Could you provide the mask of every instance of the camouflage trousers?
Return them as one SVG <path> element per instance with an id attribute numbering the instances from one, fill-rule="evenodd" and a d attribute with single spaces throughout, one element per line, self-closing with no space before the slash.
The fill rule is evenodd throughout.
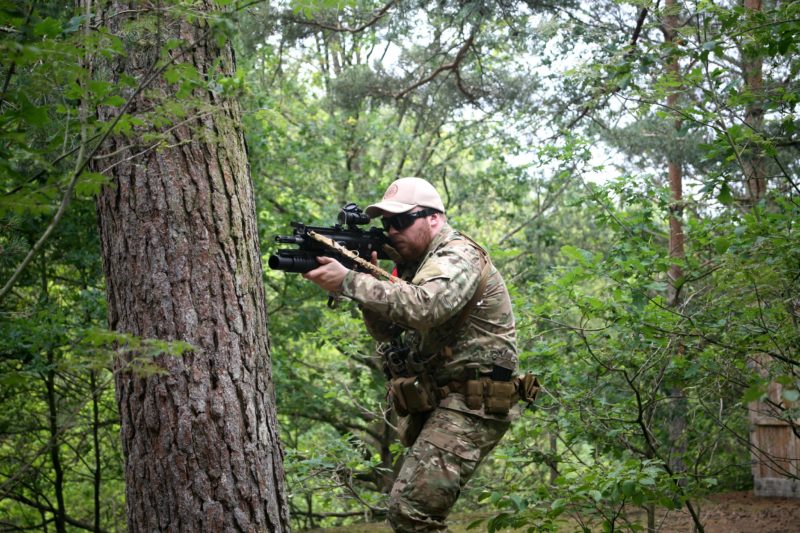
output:
<path id="1" fill-rule="evenodd" d="M 486 419 L 459 411 L 438 407 L 429 415 L 418 437 L 406 454 L 402 466 L 391 491 L 388 514 L 388 519 L 395 532 L 437 532 L 448 531 L 445 520 L 463 488 L 483 458 L 489 454 L 508 429 L 510 422 Z"/>

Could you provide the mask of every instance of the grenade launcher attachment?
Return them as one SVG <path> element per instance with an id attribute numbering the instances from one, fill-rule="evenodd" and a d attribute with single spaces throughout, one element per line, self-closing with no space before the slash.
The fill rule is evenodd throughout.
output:
<path id="1" fill-rule="evenodd" d="M 298 245 L 298 249 L 286 249 L 278 250 L 268 258 L 268 264 L 271 269 L 295 273 L 305 273 L 319 266 L 316 257 L 321 256 L 328 256 L 336 259 L 346 267 L 354 270 L 367 271 L 364 265 L 349 256 L 353 255 L 369 263 L 372 251 L 377 251 L 379 260 L 390 258 L 383 246 L 391 244 L 387 236 L 379 227 L 360 228 L 370 222 L 371 218 L 353 203 L 349 203 L 342 208 L 338 215 L 338 223 L 331 227 L 315 227 L 292 221 L 293 232 L 291 236 L 274 236 L 277 243 Z M 333 241 L 333 245 L 326 244 L 322 241 Z M 344 253 L 338 250 L 342 248 L 346 249 Z"/>

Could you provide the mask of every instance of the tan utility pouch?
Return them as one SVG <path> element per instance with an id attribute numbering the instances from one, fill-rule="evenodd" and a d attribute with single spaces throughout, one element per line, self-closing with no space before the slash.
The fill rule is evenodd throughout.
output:
<path id="1" fill-rule="evenodd" d="M 409 414 L 424 413 L 432 410 L 436 407 L 437 399 L 435 389 L 429 381 L 423 376 L 393 378 L 390 382 L 390 388 L 395 408 L 398 415 L 405 416 Z"/>
<path id="2" fill-rule="evenodd" d="M 465 403 L 469 409 L 477 410 L 480 409 L 483 403 L 484 381 L 482 380 L 469 380 L 465 382 L 464 389 Z"/>
<path id="3" fill-rule="evenodd" d="M 534 401 L 540 389 L 540 385 L 537 378 L 534 374 L 528 373 L 523 376 L 517 377 L 516 380 L 517 392 L 521 400 L 525 402 L 530 403 Z"/>
<path id="4" fill-rule="evenodd" d="M 507 414 L 518 398 L 514 381 L 499 381 L 487 380 L 484 397 L 484 410 L 486 414 L 503 415 Z"/>

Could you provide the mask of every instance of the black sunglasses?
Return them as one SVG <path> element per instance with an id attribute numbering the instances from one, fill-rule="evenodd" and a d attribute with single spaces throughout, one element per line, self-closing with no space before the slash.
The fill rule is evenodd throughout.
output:
<path id="1" fill-rule="evenodd" d="M 382 222 L 384 230 L 388 230 L 391 226 L 398 231 L 402 231 L 412 225 L 416 219 L 426 217 L 439 212 L 438 210 L 431 208 L 426 208 L 419 211 L 411 213 L 404 213 L 395 215 L 391 217 L 386 217 L 382 218 Z"/>

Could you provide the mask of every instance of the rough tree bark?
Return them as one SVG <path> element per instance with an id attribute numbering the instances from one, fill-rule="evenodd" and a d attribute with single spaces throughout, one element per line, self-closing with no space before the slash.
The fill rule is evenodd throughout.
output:
<path id="1" fill-rule="evenodd" d="M 238 105 L 210 90 L 195 88 L 187 110 L 190 119 L 178 119 L 167 125 L 139 127 L 133 136 L 109 138 L 95 168 L 107 171 L 112 183 L 99 194 L 97 206 L 107 287 L 109 326 L 114 330 L 148 338 L 189 341 L 195 349 L 180 356 L 161 355 L 156 361 L 164 372 L 153 376 L 128 370 L 124 356 L 118 361 L 116 383 L 125 461 L 129 531 L 289 531 L 282 453 L 278 435 L 261 264 L 253 194 Z M 193 44 L 184 52 L 172 51 L 174 57 L 193 66 L 205 79 L 234 72 L 234 59 L 229 45 L 219 46 L 212 36 L 205 16 L 214 11 L 212 1 L 196 2 L 189 17 L 177 14 L 175 4 L 107 2 L 101 15 L 108 30 L 124 39 L 126 57 L 101 65 L 115 82 L 126 75 L 140 81 L 152 73 L 159 51 L 170 38 Z M 134 97 L 129 113 L 142 115 L 175 94 L 176 86 L 159 79 Z M 163 135 L 157 150 L 140 134 L 158 131 Z"/>

